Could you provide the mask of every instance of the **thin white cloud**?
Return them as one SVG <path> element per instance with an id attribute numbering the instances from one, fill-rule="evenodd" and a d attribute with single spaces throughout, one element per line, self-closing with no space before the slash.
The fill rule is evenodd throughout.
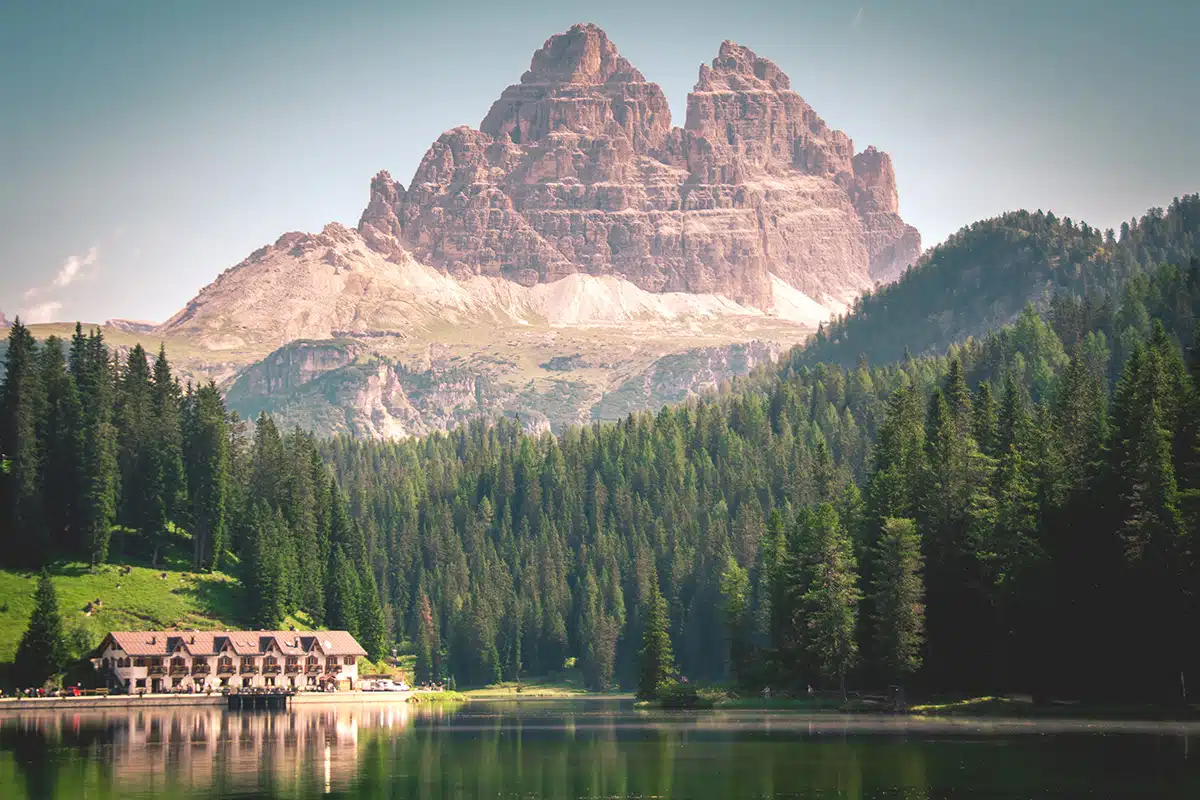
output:
<path id="1" fill-rule="evenodd" d="M 860 7 L 852 18 L 851 25 L 852 28 L 858 28 L 861 24 L 863 20 L 865 11 L 865 7 Z"/>
<path id="2" fill-rule="evenodd" d="M 29 301 L 47 294 L 53 295 L 57 290 L 66 288 L 85 275 L 85 269 L 97 263 L 99 259 L 99 243 L 90 247 L 84 255 L 69 255 L 62 264 L 48 285 L 29 288 L 23 295 L 24 300 Z M 22 314 L 29 322 L 47 322 L 62 309 L 62 302 L 49 300 L 23 310 Z"/>
<path id="3" fill-rule="evenodd" d="M 84 256 L 72 255 L 68 257 L 53 280 L 53 287 L 58 288 L 64 288 L 74 282 L 78 277 L 82 269 L 95 263 L 98 259 L 99 245 L 92 245 Z"/>
<path id="4" fill-rule="evenodd" d="M 50 301 L 20 311 L 20 316 L 23 322 L 31 324 L 44 323 L 55 321 L 55 317 L 62 307 L 62 303 L 54 301 Z"/>

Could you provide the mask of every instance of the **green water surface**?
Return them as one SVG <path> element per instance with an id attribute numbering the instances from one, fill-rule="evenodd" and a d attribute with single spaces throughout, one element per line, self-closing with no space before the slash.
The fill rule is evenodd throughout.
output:
<path id="1" fill-rule="evenodd" d="M 934 719 L 760 711 L 670 712 L 638 710 L 627 702 L 529 701 L 521 703 L 474 702 L 457 708 L 353 703 L 298 707 L 288 712 L 230 712 L 217 708 L 83 712 L 43 711 L 0 715 L 0 798 L 276 797 L 415 798 L 837 798 L 1200 798 L 1200 725 L 1176 723 Z"/>

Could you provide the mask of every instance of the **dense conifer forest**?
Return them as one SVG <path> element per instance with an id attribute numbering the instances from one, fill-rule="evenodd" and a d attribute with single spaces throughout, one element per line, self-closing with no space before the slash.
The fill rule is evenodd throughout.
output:
<path id="1" fill-rule="evenodd" d="M 896 282 L 860 296 L 846 315 L 823 327 L 796 356 L 808 364 L 823 362 L 852 366 L 862 354 L 876 364 L 902 359 L 906 352 L 916 355 L 941 355 L 951 344 L 982 335 L 1010 322 L 1029 304 L 1046 314 L 1055 298 L 1086 297 L 1091 304 L 1119 304 L 1127 282 L 1165 263 L 1184 265 L 1200 254 L 1200 195 L 1189 195 L 1122 225 L 1120 231 L 1102 230 L 1049 213 L 1020 211 L 973 223 L 929 251 Z"/>
<path id="2" fill-rule="evenodd" d="M 96 333 L 37 344 L 21 324 L 12 327 L 0 400 L 2 558 L 18 568 L 66 557 L 101 563 L 115 547 L 157 553 L 169 537 L 190 536 L 197 569 L 235 563 L 252 594 L 254 624 L 269 628 L 295 610 L 324 625 L 354 630 L 374 655 L 396 642 L 415 649 L 419 680 L 452 676 L 463 686 L 551 673 L 574 660 L 591 688 L 647 688 L 676 674 L 698 681 L 733 682 L 748 689 L 907 685 L 929 691 L 1026 691 L 1042 696 L 1176 701 L 1197 676 L 1200 581 L 1200 264 L 1122 267 L 1102 284 L 1058 284 L 1044 314 L 1029 305 L 1004 327 L 917 358 L 940 344 L 902 327 L 888 337 L 901 350 L 845 331 L 874 330 L 877 298 L 906 297 L 937 257 L 784 360 L 705 399 L 538 438 L 509 422 L 400 442 L 314 441 L 301 431 L 282 435 L 266 415 L 251 428 L 226 410 L 215 386 L 180 387 L 163 352 L 153 361 L 138 347 L 118 364 Z M 1107 237 L 1035 214 L 1025 220 L 1103 246 Z M 648 675 L 638 657 L 647 646 L 671 656 Z M 1161 218 L 1191 214 L 1194 197 Z M 969 317 L 971 307 L 942 298 L 948 308 Z M 873 342 L 846 363 L 853 341 Z M 1102 277 L 1090 261 L 1075 271 Z"/>

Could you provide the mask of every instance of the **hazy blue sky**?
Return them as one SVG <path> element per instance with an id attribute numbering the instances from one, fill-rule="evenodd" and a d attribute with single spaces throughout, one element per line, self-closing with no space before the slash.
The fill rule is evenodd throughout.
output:
<path id="1" fill-rule="evenodd" d="M 1105 228 L 1200 187 L 1200 47 L 1200 2 L 1076 0 L 736 1 L 515 0 L 482 2 L 130 1 L 0 0 L 0 310 L 56 319 L 166 318 L 223 270 L 287 230 L 319 230 L 328 220 L 354 224 L 367 200 L 369 178 L 384 167 L 406 186 L 428 145 L 446 128 L 479 122 L 504 87 L 519 80 L 534 50 L 549 36 L 583 20 L 599 23 L 631 63 L 665 90 L 679 125 L 700 63 L 712 59 L 722 39 L 733 39 L 776 61 L 791 76 L 793 86 L 830 124 L 851 134 L 858 150 L 872 143 L 894 155 L 903 214 L 931 245 L 970 221 L 1019 207 L 1046 208 Z"/>

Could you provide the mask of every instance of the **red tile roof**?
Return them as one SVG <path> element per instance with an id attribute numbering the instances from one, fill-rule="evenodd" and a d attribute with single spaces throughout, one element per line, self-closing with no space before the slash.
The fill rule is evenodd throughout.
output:
<path id="1" fill-rule="evenodd" d="M 313 650 L 318 650 L 326 655 L 355 655 L 366 656 L 366 652 L 348 631 L 139 631 L 135 632 L 110 632 L 96 652 L 102 652 L 110 641 L 129 656 L 171 656 L 179 649 L 191 656 L 216 656 L 228 647 L 237 655 L 265 655 L 269 649 L 277 650 L 285 655 L 301 655 Z"/>

